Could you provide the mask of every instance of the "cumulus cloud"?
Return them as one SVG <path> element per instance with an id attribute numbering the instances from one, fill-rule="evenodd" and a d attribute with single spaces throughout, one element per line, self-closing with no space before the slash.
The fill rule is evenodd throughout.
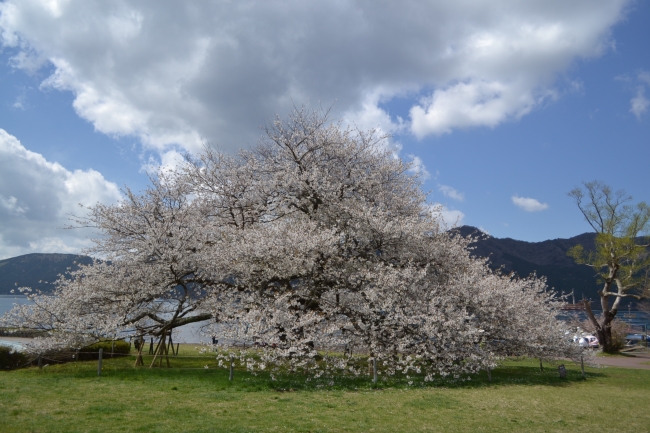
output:
<path id="1" fill-rule="evenodd" d="M 145 146 L 163 153 L 178 146 L 195 152 L 204 140 L 228 150 L 255 143 L 260 135 L 259 127 L 276 112 L 282 115 L 296 104 L 335 106 L 335 116 L 349 117 L 363 125 L 378 122 L 383 131 L 410 131 L 418 137 L 449 132 L 456 128 L 496 125 L 528 114 L 543 101 L 557 97 L 556 77 L 577 59 L 598 56 L 611 46 L 610 28 L 623 17 L 628 0 L 525 1 L 495 0 L 487 3 L 472 0 L 432 1 L 406 0 L 398 3 L 346 0 L 327 2 L 241 0 L 234 2 L 162 2 L 157 0 L 96 2 L 82 0 L 6 0 L 0 4 L 0 29 L 3 45 L 14 51 L 12 66 L 29 72 L 49 64 L 55 71 L 41 86 L 73 92 L 75 112 L 105 134 L 138 136 Z M 396 119 L 380 107 L 398 96 L 411 101 L 410 119 Z"/>
<path id="2" fill-rule="evenodd" d="M 439 221 L 443 224 L 448 228 L 457 227 L 462 225 L 464 220 L 465 214 L 459 210 L 453 209 L 444 204 L 438 203 L 434 203 L 429 206 L 429 210 L 433 216 L 439 218 Z"/>
<path id="3" fill-rule="evenodd" d="M 419 175 L 422 180 L 426 180 L 426 179 L 430 178 L 430 174 L 426 168 L 425 164 L 421 158 L 412 154 L 406 156 L 411 159 L 411 167 L 409 170 L 409 172 Z"/>
<path id="4" fill-rule="evenodd" d="M 631 99 L 630 103 L 631 107 L 630 110 L 639 120 L 642 115 L 646 113 L 650 105 L 650 101 L 645 96 L 645 90 L 643 87 L 639 87 L 635 96 Z"/>
<path id="5" fill-rule="evenodd" d="M 513 203 L 518 207 L 528 212 L 535 212 L 544 210 L 548 208 L 548 204 L 539 202 L 538 200 L 533 198 L 521 197 L 515 195 L 511 197 Z"/>
<path id="6" fill-rule="evenodd" d="M 457 190 L 450 186 L 444 185 L 439 185 L 438 187 L 439 191 L 443 193 L 446 196 L 455 200 L 460 201 L 464 201 L 464 193 L 460 192 L 457 191 Z"/>
<path id="7" fill-rule="evenodd" d="M 99 202 L 107 204 L 115 202 L 121 197 L 117 185 L 104 179 L 99 172 L 92 170 L 79 170 L 69 171 L 58 163 L 48 161 L 40 154 L 27 150 L 15 137 L 0 128 L 0 259 L 35 252 L 78 253 L 81 248 L 89 246 L 87 238 L 91 233 L 87 230 L 62 230 L 71 223 L 67 219 L 71 215 L 81 215 L 83 211 L 78 204 L 93 205 Z"/>

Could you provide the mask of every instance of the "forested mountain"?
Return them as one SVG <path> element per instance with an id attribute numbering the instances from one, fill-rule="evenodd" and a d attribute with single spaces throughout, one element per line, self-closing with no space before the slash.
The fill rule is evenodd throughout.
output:
<path id="1" fill-rule="evenodd" d="M 488 257 L 492 268 L 496 269 L 502 267 L 506 273 L 513 272 L 520 276 L 525 277 L 534 272 L 539 276 L 546 276 L 548 286 L 561 293 L 570 293 L 573 289 L 576 302 L 584 297 L 596 301 L 600 298 L 597 292 L 602 288 L 592 269 L 584 265 L 577 265 L 571 257 L 567 256 L 567 251 L 572 247 L 581 243 L 587 251 L 594 248 L 595 233 L 586 233 L 567 239 L 556 239 L 539 242 L 528 242 L 516 240 L 509 238 L 496 238 L 482 233 L 479 229 L 469 226 L 463 226 L 457 229 L 464 236 L 473 235 L 481 238 L 473 244 L 473 254 L 479 257 Z M 597 302 L 592 304 L 594 309 L 599 309 L 601 305 Z M 628 303 L 623 300 L 623 307 L 627 308 Z"/>
<path id="2" fill-rule="evenodd" d="M 92 262 L 91 258 L 87 256 L 68 254 L 40 254 L 34 253 L 3 260 L 0 260 L 0 295 L 9 295 L 13 289 L 15 294 L 19 293 L 17 287 L 30 287 L 46 292 L 52 291 L 54 287 L 52 283 L 57 279 L 58 274 L 64 274 L 68 268 L 75 269 L 78 263 L 84 264 L 88 264 Z"/>
<path id="3" fill-rule="evenodd" d="M 587 249 L 593 248 L 595 233 L 586 233 L 567 239 L 557 239 L 540 242 L 528 242 L 505 238 L 501 239 L 482 234 L 476 227 L 464 226 L 457 229 L 463 235 L 480 235 L 481 239 L 472 245 L 474 247 L 473 254 L 480 257 L 489 257 L 492 268 L 502 268 L 506 272 L 515 272 L 520 276 L 527 276 L 533 272 L 546 277 L 549 286 L 560 292 L 568 293 L 574 290 L 576 302 L 583 297 L 598 300 L 597 292 L 601 286 L 589 267 L 575 264 L 566 253 L 573 246 L 581 244 Z M 27 286 L 46 291 L 54 289 L 52 283 L 59 273 L 65 273 L 68 267 L 74 268 L 76 263 L 91 263 L 90 257 L 70 254 L 29 254 L 0 261 L 0 294 L 9 294 L 12 289 L 16 289 L 16 283 L 20 286 Z M 599 308 L 597 303 L 593 308 Z"/>

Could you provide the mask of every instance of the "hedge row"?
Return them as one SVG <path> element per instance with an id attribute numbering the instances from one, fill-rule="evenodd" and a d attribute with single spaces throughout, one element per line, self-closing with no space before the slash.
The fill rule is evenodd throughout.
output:
<path id="1" fill-rule="evenodd" d="M 26 366 L 29 360 L 28 356 L 21 352 L 15 351 L 11 348 L 3 346 L 0 346 L 0 369 L 4 370 L 9 369 L 13 369 L 18 368 L 22 366 Z"/>

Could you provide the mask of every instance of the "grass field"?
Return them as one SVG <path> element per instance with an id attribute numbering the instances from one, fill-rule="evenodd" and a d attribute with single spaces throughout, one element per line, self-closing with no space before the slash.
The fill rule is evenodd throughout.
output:
<path id="1" fill-rule="evenodd" d="M 0 373 L 0 432 L 253 432 L 262 431 L 285 432 L 394 431 L 417 432 L 641 432 L 650 431 L 650 371 L 612 368 L 587 369 L 587 381 L 582 381 L 578 366 L 568 365 L 568 379 L 561 380 L 556 369 L 550 365 L 541 373 L 535 360 L 507 361 L 493 372 L 490 383 L 484 373 L 465 382 L 441 381 L 426 386 L 417 381 L 410 387 L 406 378 L 397 378 L 388 385 L 373 387 L 368 377 L 343 380 L 330 387 L 296 377 L 280 378 L 274 381 L 267 375 L 254 376 L 243 371 L 236 371 L 234 382 L 229 383 L 227 369 L 215 368 L 214 356 L 206 353 L 204 358 L 172 358 L 172 367 L 185 366 L 198 368 L 133 368 L 134 358 L 105 359 L 102 377 L 97 377 L 97 362 L 89 361 Z M 191 347 L 185 347 L 180 355 L 197 354 Z"/>

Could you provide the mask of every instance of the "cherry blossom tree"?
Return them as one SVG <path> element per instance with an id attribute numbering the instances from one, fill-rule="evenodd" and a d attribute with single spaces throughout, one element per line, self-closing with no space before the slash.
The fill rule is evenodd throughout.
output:
<path id="1" fill-rule="evenodd" d="M 568 342 L 562 325 L 555 317 L 559 302 L 538 278 L 518 279 L 492 271 L 484 261 L 472 257 L 468 246 L 471 240 L 448 230 L 441 217 L 440 209 L 428 203 L 416 173 L 390 150 L 386 138 L 375 131 L 358 131 L 327 120 L 327 113 L 302 110 L 268 124 L 265 138 L 256 147 L 231 156 L 208 148 L 173 172 L 160 174 L 144 194 L 136 195 L 127 190 L 125 201 L 114 206 L 94 206 L 84 223 L 100 231 L 93 253 L 104 258 L 59 281 L 54 297 L 35 296 L 36 307 L 13 310 L 8 316 L 24 326 L 45 327 L 58 339 L 95 338 L 119 332 L 159 335 L 162 344 L 171 329 L 188 323 L 210 319 L 221 341 L 257 343 L 255 356 L 241 355 L 251 369 L 286 367 L 316 375 L 362 372 L 354 353 L 366 353 L 382 375 L 423 373 L 428 381 L 437 375 L 464 375 L 493 367 L 499 358 L 513 354 L 539 357 L 576 356 L 575 347 Z M 322 348 L 344 350 L 348 356 L 323 356 Z"/>

